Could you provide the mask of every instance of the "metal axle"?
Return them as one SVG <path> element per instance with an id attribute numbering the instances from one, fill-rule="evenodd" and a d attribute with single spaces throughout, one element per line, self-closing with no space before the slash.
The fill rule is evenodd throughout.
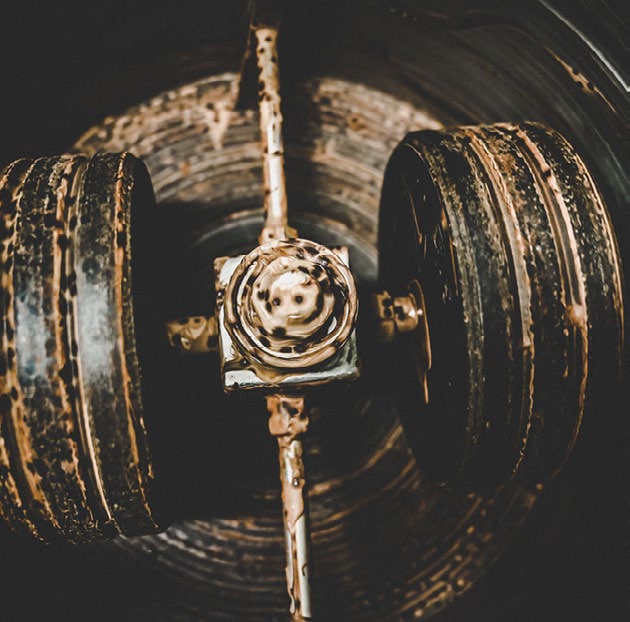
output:
<path id="1" fill-rule="evenodd" d="M 310 536 L 308 522 L 306 483 L 305 471 L 302 456 L 302 438 L 308 429 L 309 419 L 304 410 L 304 397 L 291 397 L 279 394 L 273 394 L 266 397 L 269 414 L 269 431 L 278 441 L 284 524 L 286 547 L 286 573 L 287 587 L 290 599 L 290 612 L 292 622 L 311 620 L 311 592 L 309 578 L 310 552 Z"/>

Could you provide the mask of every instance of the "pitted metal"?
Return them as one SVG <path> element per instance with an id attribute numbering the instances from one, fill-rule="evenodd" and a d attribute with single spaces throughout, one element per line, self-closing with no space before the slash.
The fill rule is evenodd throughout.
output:
<path id="1" fill-rule="evenodd" d="M 354 329 L 358 306 L 355 283 L 348 266 L 332 251 L 316 243 L 300 239 L 278 241 L 261 246 L 243 258 L 232 275 L 225 293 L 225 324 L 234 342 L 244 355 L 252 360 L 271 367 L 283 369 L 307 368 L 325 362 L 335 355 L 346 342 Z"/>

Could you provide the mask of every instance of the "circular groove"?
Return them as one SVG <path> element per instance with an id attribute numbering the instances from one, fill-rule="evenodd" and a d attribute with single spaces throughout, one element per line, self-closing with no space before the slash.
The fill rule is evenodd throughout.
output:
<path id="1" fill-rule="evenodd" d="M 534 340 L 533 327 L 531 282 L 527 268 L 528 245 L 521 232 L 509 182 L 504 178 L 500 167 L 484 142 L 478 138 L 474 130 L 463 130 L 470 140 L 471 156 L 475 159 L 476 167 L 486 175 L 486 186 L 490 194 L 488 203 L 495 208 L 495 213 L 506 248 L 512 294 L 514 301 L 513 309 L 515 324 L 520 325 L 520 330 L 515 327 L 512 347 L 516 361 L 516 376 L 522 376 L 521 387 L 514 387 L 513 392 L 516 398 L 513 408 L 506 415 L 514 433 L 511 441 L 516 447 L 510 451 L 519 455 L 513 465 L 510 477 L 515 475 L 523 458 L 532 417 L 533 392 L 535 377 L 533 345 Z M 521 396 L 520 401 L 516 396 L 520 392 Z"/>
<path id="2" fill-rule="evenodd" d="M 102 481 L 108 507 L 119 531 L 128 535 L 155 531 L 157 527 L 147 500 L 146 486 L 151 477 L 142 420 L 138 362 L 135 356 L 135 343 L 130 285 L 131 201 L 136 176 L 146 175 L 144 168 L 129 154 L 100 154 L 92 157 L 87 164 L 80 192 L 78 221 L 71 242 L 74 248 L 74 269 L 76 276 L 76 324 L 78 351 L 90 429 L 92 433 L 98 473 Z M 140 196 L 137 209 L 147 209 L 152 199 Z"/>
<path id="3" fill-rule="evenodd" d="M 80 438 L 81 463 L 86 483 L 86 490 L 90 500 L 90 506 L 97 518 L 102 536 L 109 536 L 115 533 L 114 521 L 105 495 L 103 483 L 96 459 L 95 445 L 85 397 L 85 389 L 81 362 L 79 356 L 78 344 L 80 340 L 77 330 L 76 314 L 77 300 L 75 261 L 75 244 L 68 243 L 63 263 L 62 288 L 65 295 L 65 319 L 70 346 L 68 350 L 68 358 L 70 371 L 74 379 L 73 406 Z M 88 159 L 81 156 L 75 156 L 66 169 L 66 208 L 67 212 L 65 233 L 68 240 L 72 240 L 80 218 L 80 192 Z"/>
<path id="4" fill-rule="evenodd" d="M 15 246 L 16 223 L 18 216 L 19 198 L 23 182 L 31 168 L 32 162 L 28 160 L 18 160 L 5 169 L 0 184 L 0 203 L 2 222 L 2 253 L 1 257 L 2 273 L 2 289 L 0 298 L 2 322 L 2 338 L 0 352 L 0 363 L 2 370 L 0 377 L 0 393 L 1 407 L 0 414 L 2 423 L 0 443 L 1 475 L 0 480 L 1 502 L 1 515 L 11 528 L 17 531 L 25 531 L 39 538 L 41 536 L 28 511 L 30 500 L 29 483 L 20 466 L 20 456 L 14 429 L 14 419 L 19 397 L 16 375 L 15 319 L 13 309 L 13 254 Z"/>
<path id="5" fill-rule="evenodd" d="M 305 368 L 326 362 L 344 345 L 353 330 L 357 312 L 356 290 L 351 272 L 342 260 L 330 249 L 309 240 L 278 240 L 257 248 L 242 259 L 231 278 L 225 293 L 226 327 L 245 357 L 279 368 Z M 286 291 L 280 285 L 279 280 L 292 277 L 292 286 Z M 287 300 L 287 292 L 300 295 Z M 303 309 L 308 309 L 308 317 L 303 316 Z"/>
<path id="6" fill-rule="evenodd" d="M 408 135 L 391 160 L 384 188 L 382 256 L 386 258 L 382 271 L 383 285 L 389 288 L 391 279 L 400 287 L 405 279 L 419 278 L 427 297 L 427 317 L 432 347 L 438 362 L 429 373 L 429 393 L 433 400 L 420 415 L 415 387 L 406 389 L 403 401 L 407 424 L 418 459 L 440 480 L 475 489 L 493 490 L 516 476 L 534 484 L 555 476 L 574 447 L 589 394 L 594 407 L 619 375 L 623 330 L 620 270 L 616 243 L 600 196 L 576 152 L 554 131 L 536 124 L 466 127 L 444 133 L 426 132 Z M 607 352 L 590 353 L 591 331 L 606 335 Z M 447 366 L 457 350 L 466 363 L 459 369 Z M 594 364 L 612 375 L 606 381 L 597 370 L 591 377 L 588 368 Z M 405 223 L 415 228 L 415 235 L 405 237 Z M 396 243 L 406 245 L 406 250 L 395 249 Z M 403 274 L 394 274 L 404 264 Z"/>
<path id="7" fill-rule="evenodd" d="M 304 449 L 309 476 L 317 614 L 323 619 L 401 620 L 427 618 L 467 590 L 495 558 L 535 503 L 535 495 L 515 484 L 491 499 L 435 488 L 415 466 L 387 388 L 395 372 L 366 353 L 362 378 L 350 387 L 332 388 L 312 401 L 310 438 Z M 220 385 L 208 384 L 214 369 L 198 363 L 184 366 L 180 358 L 160 371 L 170 378 L 172 399 L 162 405 L 181 429 L 182 452 L 198 454 L 192 471 L 183 470 L 176 482 L 198 501 L 188 520 L 176 522 L 165 534 L 137 539 L 119 539 L 98 549 L 107 560 L 135 570 L 129 593 L 137 593 L 135 580 L 151 587 L 152 598 L 138 598 L 120 614 L 126 620 L 138 615 L 163 620 L 224 620 L 245 618 L 262 622 L 286 620 L 284 550 L 274 449 L 257 436 L 260 402 L 235 402 L 222 396 Z M 167 232 L 159 248 L 168 248 L 160 274 L 165 318 L 196 310 L 207 314 L 213 295 L 207 270 L 216 256 L 240 254 L 255 246 L 262 222 L 261 208 L 262 186 L 257 118 L 249 111 L 234 111 L 219 144 L 213 128 L 219 111 L 228 110 L 236 76 L 222 74 L 166 92 L 88 131 L 76 146 L 83 153 L 132 149 L 148 164 L 156 190 L 161 221 Z M 390 152 L 408 129 L 440 126 L 424 111 L 376 90 L 342 80 L 317 79 L 285 97 L 287 183 L 294 223 L 303 236 L 327 245 L 347 244 L 359 294 L 375 282 L 377 213 L 382 176 Z M 219 492 L 208 489 L 206 504 L 199 501 L 199 473 L 221 472 Z M 228 486 L 241 500 L 237 510 L 218 508 Z M 185 423 L 190 419 L 203 420 L 203 430 Z M 169 451 L 177 450 L 175 434 L 168 437 Z M 269 479 L 258 474 L 269 464 Z"/>
<path id="8" fill-rule="evenodd" d="M 65 295 L 61 291 L 62 262 L 67 240 L 64 230 L 65 211 L 64 206 L 65 183 L 61 182 L 61 173 L 70 158 L 44 158 L 36 161 L 25 183 L 21 201 L 21 214 L 14 257 L 14 289 L 17 293 L 14 303 L 16 333 L 18 382 L 20 389 L 20 401 L 25 430 L 21 441 L 25 455 L 32 455 L 27 465 L 41 490 L 42 507 L 59 536 L 71 542 L 79 542 L 89 538 L 89 533 L 97 528 L 87 503 L 83 480 L 79 472 L 77 438 L 70 395 L 73 390 L 71 370 L 68 365 L 68 338 L 63 314 Z"/>
<path id="9" fill-rule="evenodd" d="M 157 530 L 146 495 L 152 475 L 141 417 L 139 377 L 132 312 L 129 234 L 131 210 L 151 209 L 152 192 L 146 171 L 132 156 L 111 154 L 88 159 L 78 155 L 18 161 L 3 173 L 0 195 L 3 222 L 2 273 L 2 427 L 0 487 L 2 491 L 2 516 L 12 529 L 27 531 L 46 541 L 84 542 L 116 533 L 145 533 Z"/>

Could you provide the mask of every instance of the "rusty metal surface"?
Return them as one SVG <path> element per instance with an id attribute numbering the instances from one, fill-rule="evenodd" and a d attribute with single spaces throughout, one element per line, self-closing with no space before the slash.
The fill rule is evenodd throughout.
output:
<path id="1" fill-rule="evenodd" d="M 152 474 L 143 425 L 131 292 L 131 211 L 151 208 L 152 194 L 143 166 L 131 155 L 107 154 L 93 157 L 66 156 L 20 161 L 8 168 L 4 176 L 0 208 L 4 224 L 2 314 L 2 440 L 4 467 L 1 480 L 4 517 L 12 529 L 25 529 L 45 541 L 85 542 L 115 534 L 151 533 L 157 529 L 147 496 Z"/>
<path id="2" fill-rule="evenodd" d="M 427 320 L 435 354 L 429 378 L 429 394 L 436 398 L 422 408 L 419 387 L 409 391 L 407 369 L 414 366 L 410 355 L 401 364 L 403 404 L 408 435 L 421 463 L 443 481 L 456 481 L 470 488 L 491 490 L 516 476 L 537 484 L 555 475 L 566 462 L 576 442 L 585 411 L 592 417 L 605 407 L 621 378 L 624 310 L 620 261 L 609 215 L 585 165 L 573 149 L 558 133 L 540 124 L 524 123 L 461 128 L 445 132 L 423 132 L 408 135 L 392 157 L 384 184 L 380 228 L 383 284 L 405 290 L 409 279 L 418 278 L 426 294 Z"/>
<path id="3" fill-rule="evenodd" d="M 316 106 L 291 107 L 306 100 L 300 87 L 289 88 L 289 190 L 302 200 L 296 204 L 310 237 L 339 244 L 351 240 L 354 268 L 374 280 L 375 250 L 361 240 L 375 240 L 374 208 L 386 156 L 407 130 L 443 124 L 482 123 L 530 118 L 555 126 L 581 150 L 607 198 L 628 271 L 627 89 L 622 71 L 624 22 L 620 2 L 535 2 L 509 3 L 392 0 L 368 2 L 301 3 L 293 40 L 309 51 L 291 55 L 282 72 L 289 82 L 315 77 L 323 89 L 312 89 Z M 5 83 L 17 85 L 3 101 L 2 146 L 6 162 L 20 153 L 63 152 L 70 137 L 108 113 L 112 125 L 127 105 L 189 80 L 225 70 L 224 58 L 240 56 L 243 36 L 227 49 L 215 46 L 218 33 L 234 33 L 237 2 L 229 1 L 182 11 L 181 4 L 166 3 L 147 14 L 145 6 L 119 2 L 120 12 L 98 4 L 70 16 L 62 11 L 24 10 L 27 20 L 3 19 Z M 4 611 L 26 619 L 84 619 L 87 606 L 95 619 L 235 619 L 253 603 L 253 619 L 282 619 L 284 577 L 266 574 L 282 565 L 281 528 L 274 500 L 248 532 L 248 522 L 188 521 L 161 538 L 86 551 L 3 546 Z M 623 557 L 626 509 L 628 425 L 624 410 L 610 409 L 588 427 L 598 435 L 555 483 L 526 529 L 477 589 L 444 612 L 448 621 L 492 616 L 508 619 L 622 619 L 619 596 L 626 591 Z M 463 545 L 452 556 L 479 549 L 498 552 L 511 529 L 500 536 L 497 518 L 510 505 L 505 496 L 483 517 L 488 505 L 430 493 L 428 512 L 401 500 L 410 488 L 396 484 L 399 495 L 388 496 L 380 491 L 384 471 L 392 482 L 407 450 L 404 441 L 386 434 L 392 415 L 379 397 L 379 408 L 341 394 L 357 406 L 346 421 L 338 416 L 334 429 L 314 419 L 310 433 L 326 438 L 316 472 L 318 479 L 345 477 L 376 447 L 389 443 L 358 485 L 336 483 L 351 509 L 348 520 L 317 536 L 339 552 L 330 559 L 364 557 L 338 571 L 334 563 L 326 595 L 337 602 L 359 585 L 371 603 L 343 606 L 366 619 L 406 619 L 384 605 L 392 592 L 413 602 L 418 592 L 400 590 L 401 567 L 417 565 L 423 550 L 446 551 L 451 541 Z M 187 212 L 203 213 L 205 199 L 224 201 L 216 213 L 242 209 L 250 212 L 207 233 L 206 245 L 244 253 L 249 247 L 229 248 L 237 224 L 248 232 L 250 249 L 261 225 L 254 196 L 261 191 L 260 172 L 255 166 L 257 127 L 240 123 L 245 166 L 229 166 L 225 150 L 238 148 L 232 134 L 221 153 L 212 150 L 224 134 L 227 106 L 201 88 L 174 97 L 186 119 L 169 130 L 173 115 L 155 113 L 165 102 L 146 102 L 146 121 L 132 121 L 124 143 L 153 156 L 150 168 L 160 172 L 160 194 L 171 229 L 172 262 L 188 265 L 188 271 L 175 271 L 184 283 L 174 289 L 165 272 L 164 287 L 179 294 L 164 304 L 168 319 L 192 310 L 202 315 L 211 289 L 183 295 L 200 276 L 193 266 L 211 253 L 173 216 L 186 203 Z M 244 436 L 219 398 L 212 416 L 224 434 L 215 443 L 184 415 L 207 397 L 198 395 L 209 370 L 198 373 L 198 363 L 184 363 L 170 368 L 177 399 L 172 401 L 172 426 L 189 439 L 187 449 L 171 433 L 170 446 L 179 463 L 192 460 L 194 470 L 175 469 L 173 495 L 193 516 L 234 516 L 223 511 L 225 492 L 234 483 L 250 482 L 239 498 L 253 504 L 256 490 L 276 487 L 276 471 L 260 476 L 262 462 L 252 459 L 266 440 Z M 382 525 L 384 543 L 368 538 L 355 498 L 358 486 L 365 490 L 366 505 Z M 442 565 L 436 564 L 436 576 L 418 573 L 407 585 L 435 585 L 433 606 L 443 602 Z M 450 512 L 475 528 L 474 535 L 448 538 L 453 523 L 441 519 Z M 222 494 L 196 474 L 222 467 Z M 225 185 L 203 184 L 204 166 L 220 166 Z M 196 257 L 185 263 L 178 239 L 197 240 Z M 362 429 L 362 451 L 354 443 L 340 450 L 338 439 Z M 407 518 L 393 525 L 390 515 L 406 511 L 425 526 L 410 530 Z M 206 127 L 208 135 L 199 154 L 191 134 Z M 434 528 L 436 536 L 423 548 L 414 540 Z M 227 439 L 238 439 L 239 452 L 220 452 Z M 363 551 L 376 547 L 385 553 L 380 564 Z M 393 580 L 370 580 L 375 565 L 380 569 Z M 302 142 L 299 130 L 313 118 L 309 139 Z M 180 185 L 177 157 L 185 154 Z M 394 108 L 378 92 L 394 94 Z M 107 142 L 110 128 L 93 142 Z M 198 492 L 209 489 L 207 506 Z M 356 169 L 351 159 L 372 165 Z M 33 598 L 32 583 L 38 583 L 38 598 Z M 71 60 L 60 72 L 60 59 Z M 34 53 L 35 40 L 44 53 Z"/>
<path id="4" fill-rule="evenodd" d="M 288 227 L 288 209 L 284 163 L 284 150 L 282 130 L 282 116 L 277 42 L 279 33 L 277 29 L 261 27 L 255 29 L 253 35 L 256 40 L 256 54 L 259 73 L 259 117 L 263 163 L 264 199 L 265 224 L 260 237 L 260 244 L 276 239 L 295 237 L 295 232 Z"/>
<path id="5" fill-rule="evenodd" d="M 2 201 L 2 267 L 2 296 L 0 300 L 2 305 L 2 347 L 0 352 L 2 371 L 2 411 L 3 427 L 0 441 L 2 466 L 2 474 L 0 490 L 2 497 L 2 518 L 15 530 L 24 527 L 26 532 L 39 537 L 39 531 L 27 513 L 28 504 L 32 493 L 33 479 L 25 465 L 22 453 L 14 451 L 18 445 L 18 430 L 13 430 L 15 419 L 20 417 L 17 400 L 19 394 L 16 387 L 17 383 L 15 331 L 15 314 L 13 310 L 14 294 L 11 251 L 15 248 L 16 228 L 20 198 L 23 188 L 23 182 L 30 171 L 31 161 L 22 160 L 12 164 L 3 171 L 1 183 Z"/>
<path id="6" fill-rule="evenodd" d="M 207 316 L 197 316 L 167 321 L 165 327 L 166 337 L 170 345 L 183 353 L 204 354 L 217 351 L 217 333 L 218 333 L 216 316 Z"/>
<path id="7" fill-rule="evenodd" d="M 345 616 L 356 620 L 413 619 L 429 615 L 466 590 L 499 553 L 508 538 L 534 504 L 535 494 L 516 486 L 491 499 L 437 489 L 425 481 L 411 457 L 390 396 L 377 364 L 368 354 L 363 376 L 354 386 L 334 388 L 312 398 L 311 421 L 304 457 L 308 473 L 314 558 L 313 607 L 324 620 Z M 213 77 L 160 96 L 88 132 L 76 145 L 82 151 L 129 148 L 144 158 L 152 174 L 161 213 L 168 228 L 175 285 L 164 271 L 164 290 L 190 293 L 164 298 L 193 309 L 213 295 L 201 287 L 200 268 L 216 256 L 253 246 L 262 221 L 259 204 L 262 188 L 257 119 L 253 112 L 235 112 L 219 137 L 209 110 L 224 109 L 234 92 L 235 73 Z M 295 197 L 293 219 L 302 234 L 326 245 L 348 242 L 359 290 L 376 279 L 376 223 L 381 180 L 388 153 L 409 128 L 440 126 L 439 122 L 407 103 L 374 90 L 339 80 L 320 78 L 293 95 L 291 106 L 308 106 L 311 114 L 298 126 L 290 127 L 286 139 L 289 192 Z M 263 477 L 250 474 L 231 483 L 242 495 L 238 514 L 215 507 L 212 496 L 193 515 L 194 520 L 176 522 L 163 536 L 120 541 L 99 550 L 102 555 L 131 559 L 157 582 L 154 598 L 137 605 L 148 615 L 162 620 L 237 619 L 246 613 L 249 620 L 283 620 L 286 608 L 283 568 L 283 527 L 277 511 L 279 500 L 274 473 Z M 248 445 L 250 454 L 238 453 L 238 463 L 273 462 L 273 449 L 263 442 L 253 447 L 245 429 L 227 421 L 259 411 L 258 401 L 232 402 L 215 385 L 212 396 L 185 406 L 201 412 L 225 449 L 214 446 L 215 460 L 229 478 L 231 459 L 226 447 Z M 205 473 L 215 489 L 228 484 L 224 475 L 213 485 L 214 470 Z M 178 368 L 172 367 L 174 390 L 181 397 L 184 384 L 178 390 Z M 213 373 L 204 366 L 203 378 Z"/>
<path id="8" fill-rule="evenodd" d="M 279 452 L 280 478 L 282 489 L 283 516 L 286 546 L 286 574 L 287 588 L 290 601 L 289 610 L 292 622 L 302 622 L 312 619 L 310 575 L 310 530 L 308 516 L 307 482 L 303 458 L 303 439 L 308 429 L 309 419 L 305 409 L 304 398 L 277 394 L 271 394 L 266 397 L 267 407 L 270 416 L 268 425 L 270 434 L 277 439 Z"/>
<path id="9" fill-rule="evenodd" d="M 330 380 L 354 378 L 359 374 L 356 347 L 355 325 L 358 308 L 357 293 L 353 277 L 347 263 L 347 248 L 336 252 L 309 240 L 293 239 L 274 241 L 258 247 L 246 256 L 216 259 L 216 286 L 223 376 L 225 388 L 322 384 Z"/>

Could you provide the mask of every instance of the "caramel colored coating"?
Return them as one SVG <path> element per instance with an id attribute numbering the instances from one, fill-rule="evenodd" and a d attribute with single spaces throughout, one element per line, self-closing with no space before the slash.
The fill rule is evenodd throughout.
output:
<path id="1" fill-rule="evenodd" d="M 309 421 L 304 409 L 304 398 L 276 394 L 267 396 L 267 407 L 270 414 L 269 423 L 269 431 L 278 440 L 280 469 L 287 562 L 286 569 L 287 588 L 290 600 L 290 612 L 292 622 L 300 622 L 311 619 L 311 598 L 309 578 L 310 549 L 310 533 L 306 505 L 306 479 L 302 455 L 302 437 L 308 429 Z"/>
<path id="2" fill-rule="evenodd" d="M 259 247 L 243 258 L 231 278 L 225 294 L 226 324 L 235 342 L 240 348 L 244 356 L 274 368 L 307 368 L 324 362 L 334 355 L 348 339 L 353 329 L 357 311 L 357 296 L 353 277 L 348 267 L 336 253 L 323 246 L 307 240 L 294 239 L 272 242 Z"/>

